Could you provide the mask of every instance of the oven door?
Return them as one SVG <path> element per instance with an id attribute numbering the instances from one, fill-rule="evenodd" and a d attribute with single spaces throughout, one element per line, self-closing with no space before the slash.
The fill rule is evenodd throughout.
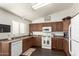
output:
<path id="1" fill-rule="evenodd" d="M 47 44 L 46 41 L 47 37 L 45 36 L 43 36 L 42 39 L 42 46 L 45 46 Z"/>

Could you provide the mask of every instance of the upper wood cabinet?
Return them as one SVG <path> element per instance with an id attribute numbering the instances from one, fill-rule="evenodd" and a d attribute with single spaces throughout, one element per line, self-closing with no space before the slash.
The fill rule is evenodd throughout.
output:
<path id="1" fill-rule="evenodd" d="M 51 22 L 52 31 L 56 31 L 56 22 Z"/>
<path id="2" fill-rule="evenodd" d="M 66 32 L 69 30 L 70 20 L 64 20 L 63 23 L 63 31 Z"/>
<path id="3" fill-rule="evenodd" d="M 43 27 L 51 27 L 51 23 L 43 23 Z"/>
<path id="4" fill-rule="evenodd" d="M 37 23 L 39 24 L 31 24 L 29 25 L 30 31 L 41 31 L 42 29 L 42 23 Z"/>
<path id="5" fill-rule="evenodd" d="M 61 22 L 56 22 L 56 31 L 63 31 L 63 23 Z"/>
<path id="6" fill-rule="evenodd" d="M 64 32 L 68 32 L 69 28 L 69 27 L 71 20 L 72 17 L 70 16 L 68 16 L 62 19 L 63 21 L 63 30 Z"/>
<path id="7" fill-rule="evenodd" d="M 52 31 L 63 31 L 63 23 L 61 22 L 50 22 L 48 23 L 42 23 L 30 24 L 30 25 L 29 29 L 30 27 L 30 32 L 35 31 L 42 31 L 42 27 L 52 27 Z"/>

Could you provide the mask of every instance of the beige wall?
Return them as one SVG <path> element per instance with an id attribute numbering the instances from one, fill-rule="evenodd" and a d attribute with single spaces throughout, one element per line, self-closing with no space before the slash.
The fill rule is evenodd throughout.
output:
<path id="1" fill-rule="evenodd" d="M 25 23 L 26 25 L 26 30 L 25 28 L 26 32 L 27 36 L 29 33 L 29 24 L 30 22 L 26 20 L 24 20 L 21 18 L 13 14 L 6 11 L 2 9 L 0 9 L 0 24 L 4 24 L 11 25 L 11 30 L 12 28 L 12 20 L 16 20 L 16 21 Z M 0 33 L 0 39 L 3 38 L 9 37 L 8 36 L 8 34 L 10 33 Z M 12 30 L 11 31 L 12 33 Z"/>

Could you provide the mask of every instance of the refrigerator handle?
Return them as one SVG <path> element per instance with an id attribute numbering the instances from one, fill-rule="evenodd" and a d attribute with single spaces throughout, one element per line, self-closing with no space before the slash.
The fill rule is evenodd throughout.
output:
<path id="1" fill-rule="evenodd" d="M 69 26 L 69 52 L 71 55 L 71 23 Z"/>

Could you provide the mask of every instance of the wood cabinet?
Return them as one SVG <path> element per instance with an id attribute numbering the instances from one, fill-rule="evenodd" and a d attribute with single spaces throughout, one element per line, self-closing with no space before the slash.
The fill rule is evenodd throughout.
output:
<path id="1" fill-rule="evenodd" d="M 14 42 L 0 42 L 1 47 L 0 48 L 0 56 L 12 56 L 16 55 L 19 56 L 22 52 L 22 41 L 18 41 Z"/>
<path id="2" fill-rule="evenodd" d="M 50 22 L 48 23 L 43 23 L 43 27 L 51 27 L 51 23 Z"/>
<path id="3" fill-rule="evenodd" d="M 56 31 L 63 31 L 63 23 L 61 22 L 56 22 Z"/>
<path id="4" fill-rule="evenodd" d="M 0 57 L 2 52 L 2 46 L 0 41 Z"/>
<path id="5" fill-rule="evenodd" d="M 63 25 L 62 21 L 60 22 L 52 22 L 46 23 L 42 23 L 30 24 L 30 28 L 29 26 L 30 30 L 30 32 L 35 31 L 42 31 L 42 27 L 52 27 L 52 31 L 63 31 Z"/>
<path id="6" fill-rule="evenodd" d="M 63 49 L 66 54 L 69 55 L 69 44 L 68 40 L 64 39 L 63 42 Z"/>
<path id="7" fill-rule="evenodd" d="M 31 24 L 29 25 L 30 31 L 30 32 L 35 31 L 42 31 L 42 28 L 43 24 L 41 23 L 37 23 L 39 24 Z"/>
<path id="8" fill-rule="evenodd" d="M 6 41 L 0 42 L 0 56 L 8 56 L 15 55 L 19 55 L 23 52 L 25 52 L 28 48 L 32 47 L 33 39 L 33 37 L 29 37 L 31 38 L 28 38 L 20 40 L 16 39 L 17 40 L 19 41 L 10 42 Z"/>
<path id="9" fill-rule="evenodd" d="M 51 22 L 52 31 L 56 31 L 56 22 Z"/>
<path id="10" fill-rule="evenodd" d="M 23 46 L 22 50 L 24 51 L 21 52 L 24 52 L 31 47 L 32 47 L 33 37 L 29 38 L 23 39 Z"/>
<path id="11" fill-rule="evenodd" d="M 63 23 L 63 31 L 66 32 L 69 30 L 70 20 L 64 20 Z"/>
<path id="12" fill-rule="evenodd" d="M 0 56 L 10 56 L 11 54 L 11 43 L 5 42 L 0 42 Z"/>
<path id="13" fill-rule="evenodd" d="M 61 38 L 53 38 L 52 41 L 52 48 L 54 49 L 63 50 L 63 39 Z"/>
<path id="14" fill-rule="evenodd" d="M 36 24 L 31 24 L 29 25 L 30 31 L 30 32 L 35 31 L 36 31 Z"/>
<path id="15" fill-rule="evenodd" d="M 41 47 L 42 42 L 41 44 L 42 37 L 34 37 L 33 44 L 33 46 L 36 46 Z"/>
<path id="16" fill-rule="evenodd" d="M 41 45 L 41 37 L 30 37 L 32 38 L 23 39 L 23 52 L 24 52 L 31 47 L 34 46 L 40 47 Z"/>

